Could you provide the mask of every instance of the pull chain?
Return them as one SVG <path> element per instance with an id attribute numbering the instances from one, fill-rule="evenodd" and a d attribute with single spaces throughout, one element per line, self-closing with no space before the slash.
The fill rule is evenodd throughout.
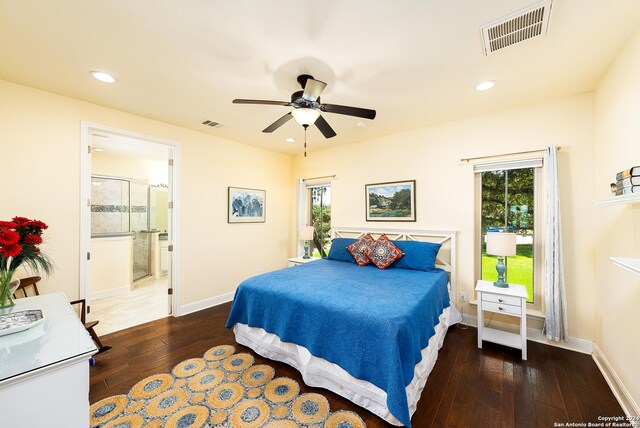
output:
<path id="1" fill-rule="evenodd" d="M 307 131 L 308 125 L 303 125 L 305 134 L 304 139 L 304 157 L 307 157 L 307 151 L 306 153 L 307 143 L 306 139 L 307 137 Z"/>

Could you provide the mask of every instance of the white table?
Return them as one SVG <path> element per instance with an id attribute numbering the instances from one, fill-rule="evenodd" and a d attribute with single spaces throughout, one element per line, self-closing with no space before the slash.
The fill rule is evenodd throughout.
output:
<path id="1" fill-rule="evenodd" d="M 293 267 L 310 262 L 317 260 L 319 259 L 312 257 L 305 259 L 301 256 L 298 257 L 288 258 L 288 267 Z"/>
<path id="2" fill-rule="evenodd" d="M 16 306 L 0 310 L 0 314 L 36 309 L 42 309 L 45 320 L 31 329 L 0 337 L 0 401 L 2 409 L 0 425 L 8 427 L 34 427 L 41 426 L 64 427 L 89 427 L 89 359 L 97 352 L 97 348 L 63 293 L 54 293 L 15 300 Z"/>
<path id="3" fill-rule="evenodd" d="M 528 297 L 528 292 L 524 286 L 516 284 L 509 284 L 509 288 L 501 288 L 494 286 L 492 281 L 479 280 L 475 289 L 477 293 L 478 344 L 478 348 L 482 348 L 482 341 L 484 340 L 516 348 L 522 350 L 522 359 L 527 360 L 526 301 Z M 484 327 L 484 311 L 488 311 L 514 317 L 520 318 L 520 335 L 510 332 L 489 327 Z"/>

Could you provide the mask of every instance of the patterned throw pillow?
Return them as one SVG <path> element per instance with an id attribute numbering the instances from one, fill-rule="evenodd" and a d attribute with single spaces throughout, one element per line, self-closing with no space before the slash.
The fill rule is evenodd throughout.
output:
<path id="1" fill-rule="evenodd" d="M 360 266 L 364 266 L 368 265 L 371 261 L 366 254 L 367 248 L 375 242 L 374 238 L 370 234 L 366 234 L 355 242 L 349 245 L 347 249 L 353 256 L 356 262 Z"/>
<path id="2" fill-rule="evenodd" d="M 372 244 L 367 247 L 366 254 L 369 259 L 380 269 L 385 269 L 393 264 L 397 260 L 404 256 L 404 253 L 383 234 Z"/>

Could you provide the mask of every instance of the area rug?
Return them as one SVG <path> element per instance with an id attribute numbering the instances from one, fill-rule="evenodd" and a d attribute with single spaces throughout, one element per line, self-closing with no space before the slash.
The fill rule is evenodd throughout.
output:
<path id="1" fill-rule="evenodd" d="M 202 358 L 191 358 L 176 365 L 170 374 L 159 374 L 148 377 L 135 384 L 128 394 L 108 397 L 90 406 L 90 423 L 92 428 L 144 428 L 165 427 L 195 428 L 200 427 L 277 428 L 303 427 L 354 428 L 366 427 L 365 423 L 357 414 L 347 411 L 330 412 L 329 404 L 325 396 L 315 393 L 300 394 L 299 384 L 292 379 L 284 377 L 274 378 L 276 372 L 270 365 L 254 365 L 254 357 L 247 353 L 236 353 L 233 346 L 223 345 L 209 349 Z"/>

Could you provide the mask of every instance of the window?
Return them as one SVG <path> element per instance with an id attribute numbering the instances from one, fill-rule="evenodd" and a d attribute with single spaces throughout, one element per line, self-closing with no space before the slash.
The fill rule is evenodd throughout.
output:
<path id="1" fill-rule="evenodd" d="M 540 307 L 539 291 L 541 287 L 537 285 L 542 265 L 539 218 L 542 211 L 538 199 L 539 193 L 538 184 L 542 163 L 540 158 L 528 161 L 518 161 L 484 165 L 477 165 L 473 168 L 479 179 L 480 208 L 479 223 L 479 279 L 493 281 L 497 279 L 496 263 L 498 257 L 486 254 L 486 232 L 506 232 L 516 233 L 516 255 L 505 260 L 507 266 L 506 281 L 524 285 L 529 293 L 528 303 Z"/>
<path id="2" fill-rule="evenodd" d="M 331 242 L 330 238 L 331 222 L 331 187 L 329 184 L 321 185 L 308 186 L 309 210 L 309 225 L 314 226 L 314 239 L 312 245 L 312 256 L 325 258 L 328 254 Z"/>

